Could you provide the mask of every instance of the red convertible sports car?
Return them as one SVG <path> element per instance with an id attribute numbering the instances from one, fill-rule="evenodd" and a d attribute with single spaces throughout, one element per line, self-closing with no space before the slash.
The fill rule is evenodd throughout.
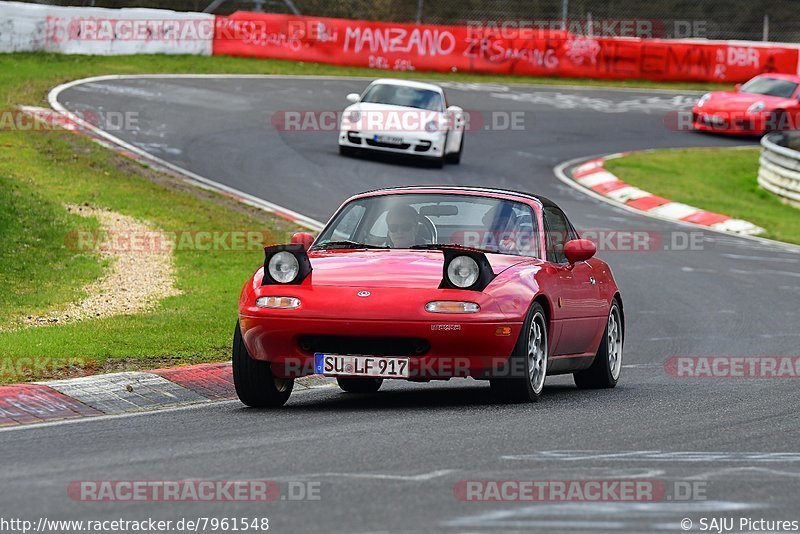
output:
<path id="1" fill-rule="evenodd" d="M 239 301 L 239 319 L 233 339 L 233 373 L 237 394 L 244 404 L 256 407 L 278 407 L 288 400 L 295 378 L 312 374 L 334 376 L 343 390 L 356 393 L 376 392 L 385 378 L 418 381 L 464 377 L 489 380 L 494 393 L 506 402 L 527 402 L 539 399 L 547 375 L 571 373 L 580 388 L 614 388 L 620 375 L 625 327 L 622 300 L 608 264 L 594 257 L 596 245 L 580 238 L 562 210 L 547 198 L 511 191 L 464 187 L 405 187 L 372 191 L 351 197 L 342 205 L 316 239 L 305 233 L 294 234 L 291 244 L 266 247 L 265 262 L 245 284 Z"/>
<path id="2" fill-rule="evenodd" d="M 762 135 L 771 131 L 797 129 L 797 120 L 800 113 L 800 76 L 783 74 L 763 74 L 755 77 L 743 85 L 737 85 L 733 92 L 715 91 L 702 96 L 692 110 L 693 128 L 697 130 L 747 135 Z"/>

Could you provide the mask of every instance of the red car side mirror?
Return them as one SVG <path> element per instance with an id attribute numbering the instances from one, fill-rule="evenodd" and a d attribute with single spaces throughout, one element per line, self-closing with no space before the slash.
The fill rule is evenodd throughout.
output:
<path id="1" fill-rule="evenodd" d="M 299 232 L 292 235 L 291 242 L 293 244 L 300 244 L 303 246 L 304 250 L 308 250 L 312 244 L 315 238 L 312 234 L 305 232 Z"/>
<path id="2" fill-rule="evenodd" d="M 739 83 L 734 86 L 734 92 L 739 92 L 739 91 L 743 84 Z"/>
<path id="3" fill-rule="evenodd" d="M 570 264 L 574 264 L 582 261 L 586 261 L 594 256 L 596 252 L 596 246 L 592 241 L 585 239 L 575 239 L 567 242 L 564 246 L 563 252 Z"/>

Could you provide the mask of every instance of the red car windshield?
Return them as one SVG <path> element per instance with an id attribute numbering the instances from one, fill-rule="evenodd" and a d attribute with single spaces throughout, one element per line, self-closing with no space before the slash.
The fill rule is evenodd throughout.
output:
<path id="1" fill-rule="evenodd" d="M 323 231 L 315 243 L 314 248 L 333 248 L 337 244 L 362 245 L 373 248 L 418 248 L 434 245 L 457 245 L 485 250 L 489 252 L 539 257 L 539 245 L 536 218 L 531 207 L 523 203 L 488 197 L 441 194 L 399 194 L 361 198 L 348 203 Z"/>
<path id="2" fill-rule="evenodd" d="M 758 77 L 749 81 L 740 88 L 740 92 L 785 98 L 791 98 L 794 94 L 797 88 L 798 84 L 791 81 L 767 77 Z"/>

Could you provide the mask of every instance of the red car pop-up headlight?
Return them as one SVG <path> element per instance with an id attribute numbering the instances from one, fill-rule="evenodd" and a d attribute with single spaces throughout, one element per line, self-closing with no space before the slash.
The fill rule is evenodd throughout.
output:
<path id="1" fill-rule="evenodd" d="M 444 258 L 442 282 L 438 288 L 443 289 L 460 289 L 476 291 L 482 291 L 495 277 L 490 264 L 484 253 L 477 251 L 454 248 L 442 248 Z"/>
<path id="2" fill-rule="evenodd" d="M 312 270 L 311 264 L 307 254 L 302 244 L 287 244 L 285 245 L 276 245 L 265 248 L 265 254 L 264 273 L 261 285 L 284 284 L 300 284 Z"/>

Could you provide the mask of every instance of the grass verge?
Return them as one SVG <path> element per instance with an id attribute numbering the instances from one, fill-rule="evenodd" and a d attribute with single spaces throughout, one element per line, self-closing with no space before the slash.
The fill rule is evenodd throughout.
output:
<path id="1" fill-rule="evenodd" d="M 625 182 L 660 196 L 710 211 L 749 221 L 764 228 L 766 232 L 762 237 L 793 243 L 800 244 L 800 210 L 780 202 L 775 196 L 759 187 L 757 183 L 760 148 L 695 148 L 691 149 L 649 151 L 634 154 L 605 162 L 606 168 Z"/>

